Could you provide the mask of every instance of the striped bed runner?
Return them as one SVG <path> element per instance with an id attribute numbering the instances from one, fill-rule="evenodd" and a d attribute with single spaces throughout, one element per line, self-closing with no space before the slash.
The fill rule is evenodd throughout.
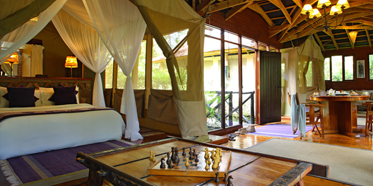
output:
<path id="1" fill-rule="evenodd" d="M 85 175 L 86 178 L 88 174 L 85 170 L 86 168 L 75 160 L 77 152 L 83 152 L 88 154 L 112 149 L 122 147 L 130 146 L 134 143 L 127 142 L 122 140 L 112 140 L 110 141 L 92 144 L 69 148 L 33 154 L 15 157 L 4 160 L 0 160 L 0 165 L 3 173 L 10 185 L 14 186 L 29 183 L 37 182 L 37 185 L 44 185 L 39 180 L 47 180 L 53 178 L 61 177 L 59 181 L 69 181 L 67 177 L 63 178 L 62 175 L 68 175 L 69 179 L 73 180 Z M 71 173 L 80 173 L 78 177 L 71 176 Z M 48 185 L 57 183 L 53 182 L 44 182 Z"/>

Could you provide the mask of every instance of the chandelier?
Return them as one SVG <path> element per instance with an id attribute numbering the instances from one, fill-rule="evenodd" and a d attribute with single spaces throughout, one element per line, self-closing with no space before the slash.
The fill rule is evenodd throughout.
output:
<path id="1" fill-rule="evenodd" d="M 300 14 L 307 15 L 307 22 L 313 27 L 309 20 L 314 18 L 318 18 L 322 19 L 323 16 L 325 18 L 325 22 L 323 28 L 324 28 L 326 32 L 330 29 L 331 29 L 331 25 L 328 25 L 327 15 L 329 15 L 336 16 L 336 24 L 334 28 L 335 28 L 342 23 L 344 19 L 344 15 L 343 13 L 344 9 L 345 9 L 349 8 L 349 4 L 347 0 L 338 0 L 337 4 L 331 7 L 330 11 L 328 14 L 326 8 L 331 5 L 331 4 L 330 0 L 318 0 L 317 8 L 313 8 L 311 4 L 305 4 Z M 337 24 L 337 15 L 341 15 L 339 14 L 343 14 L 343 18 L 341 22 Z M 319 9 L 323 9 L 324 11 L 322 16 L 319 10 Z"/>

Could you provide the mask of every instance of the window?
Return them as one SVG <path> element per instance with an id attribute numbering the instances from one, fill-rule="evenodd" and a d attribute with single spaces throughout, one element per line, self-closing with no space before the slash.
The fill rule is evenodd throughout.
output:
<path id="1" fill-rule="evenodd" d="M 308 69 L 306 75 L 306 86 L 308 87 L 312 87 L 313 85 L 313 75 L 312 77 L 313 71 L 313 64 L 311 60 L 309 63 Z M 305 64 L 307 64 L 306 62 Z"/>
<path id="2" fill-rule="evenodd" d="M 107 89 L 111 89 L 113 85 L 113 70 L 114 62 L 113 58 L 112 58 L 105 70 L 105 88 Z"/>
<path id="3" fill-rule="evenodd" d="M 226 41 L 230 41 L 236 43 L 240 42 L 239 41 L 239 36 L 235 34 L 231 33 L 227 31 L 225 31 L 224 34 L 224 38 Z"/>
<path id="4" fill-rule="evenodd" d="M 373 80 L 373 54 L 369 55 L 369 79 L 372 80 Z"/>
<path id="5" fill-rule="evenodd" d="M 242 45 L 252 48 L 255 48 L 255 41 L 251 39 L 244 37 L 242 37 Z"/>
<path id="6" fill-rule="evenodd" d="M 145 89 L 145 68 L 146 48 L 146 42 L 144 39 L 141 44 L 139 54 L 137 58 L 137 60 L 134 66 L 131 74 L 132 82 L 133 89 Z M 124 86 L 127 78 L 125 74 L 123 73 L 122 69 L 118 66 L 117 84 L 117 88 L 120 89 L 124 89 Z"/>
<path id="7" fill-rule="evenodd" d="M 353 61 L 353 56 L 345 56 L 344 59 L 344 80 L 351 80 L 355 79 L 353 77 L 354 74 L 353 73 L 354 62 L 353 64 L 354 59 Z"/>
<path id="8" fill-rule="evenodd" d="M 341 55 L 339 56 L 332 56 L 331 58 L 332 74 L 332 81 L 342 81 L 342 59 L 343 59 Z"/>
<path id="9" fill-rule="evenodd" d="M 326 80 L 330 81 L 330 58 L 328 57 L 324 59 L 324 80 Z"/>

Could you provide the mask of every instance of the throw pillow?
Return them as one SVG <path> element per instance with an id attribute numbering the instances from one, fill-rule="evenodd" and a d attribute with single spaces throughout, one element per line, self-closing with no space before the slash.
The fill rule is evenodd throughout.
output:
<path id="1" fill-rule="evenodd" d="M 11 87 L 7 87 L 7 91 L 8 93 L 3 96 L 3 97 L 9 101 L 9 107 L 35 107 L 35 102 L 40 99 L 34 96 L 35 88 L 29 88 Z"/>
<path id="2" fill-rule="evenodd" d="M 77 103 L 76 98 L 76 96 L 75 96 L 77 92 L 75 91 L 75 87 L 53 87 L 54 93 L 50 99 L 48 100 L 55 102 L 56 105 L 71 104 L 75 104 Z"/>

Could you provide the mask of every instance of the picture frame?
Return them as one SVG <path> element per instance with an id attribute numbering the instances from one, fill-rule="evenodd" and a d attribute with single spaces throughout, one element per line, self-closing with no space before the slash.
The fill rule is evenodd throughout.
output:
<path id="1" fill-rule="evenodd" d="M 365 78 L 365 60 L 358 60 L 356 61 L 357 63 L 357 76 L 355 77 L 360 78 Z"/>

